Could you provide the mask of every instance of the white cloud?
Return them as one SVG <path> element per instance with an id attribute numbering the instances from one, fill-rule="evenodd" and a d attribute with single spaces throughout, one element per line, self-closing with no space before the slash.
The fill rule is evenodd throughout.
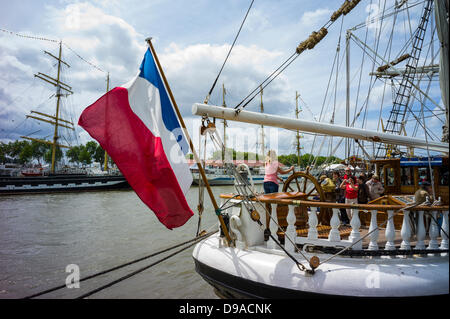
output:
<path id="1" fill-rule="evenodd" d="M 8 55 L 4 55 L 0 61 L 0 68 L 10 67 L 16 69 L 16 72 L 24 72 L 26 76 L 32 76 L 32 68 L 28 65 L 26 65 L 22 63 L 14 56 Z"/>
<path id="2" fill-rule="evenodd" d="M 173 43 L 159 55 L 162 66 L 168 78 L 177 100 L 186 109 L 190 110 L 190 106 L 194 103 L 203 101 L 217 75 L 230 47 L 228 44 L 221 45 L 199 44 L 181 47 Z M 253 46 L 236 45 L 233 50 L 231 55 L 215 88 L 212 102 L 222 104 L 221 98 L 214 100 L 221 89 L 222 83 L 225 83 L 226 89 L 229 93 L 227 97 L 229 105 L 235 104 L 263 80 L 271 70 L 269 66 L 280 57 L 281 52 L 272 52 L 253 45 Z M 183 114 L 188 116 L 190 111 Z"/>
<path id="3" fill-rule="evenodd" d="M 249 32 L 262 32 L 271 26 L 268 16 L 261 11 L 257 9 L 253 9 L 249 15 L 248 16 L 245 22 L 245 29 L 248 29 Z"/>
<path id="4" fill-rule="evenodd" d="M 305 27 L 315 28 L 319 26 L 324 24 L 324 21 L 327 21 L 332 12 L 332 10 L 319 8 L 314 11 L 308 11 L 303 14 L 300 20 L 300 23 Z"/>
<path id="5" fill-rule="evenodd" d="M 40 5 L 41 19 L 33 25 L 22 26 L 23 19 L 10 28 L 20 33 L 61 40 L 88 61 L 111 73 L 111 88 L 126 82 L 136 73 L 146 49 L 145 34 L 153 35 L 155 47 L 176 99 L 188 123 L 192 123 L 191 107 L 193 103 L 203 101 L 223 62 L 248 4 L 239 2 L 214 4 L 194 1 L 187 6 L 184 2 L 154 1 L 137 6 L 137 1 L 129 2 L 97 0 L 92 2 L 64 0 L 46 6 Z M 327 21 L 332 12 L 341 6 L 342 1 L 335 1 L 324 4 L 313 1 L 287 1 L 286 6 L 262 1 L 253 8 L 237 43 L 211 97 L 211 103 L 222 104 L 221 87 L 225 82 L 227 105 L 233 107 L 284 61 L 293 51 L 297 44 Z M 296 90 L 308 104 L 308 109 L 301 103 L 303 119 L 312 120 L 312 112 L 317 118 L 320 112 L 339 36 L 342 35 L 340 73 L 345 69 L 343 50 L 345 30 L 365 20 L 366 7 L 361 4 L 345 17 L 340 35 L 340 20 L 329 28 L 329 34 L 313 49 L 306 52 L 263 91 L 265 112 L 294 117 Z M 12 100 L 15 111 L 39 103 L 54 93 L 51 86 L 36 80 L 32 89 L 23 94 L 37 72 L 55 74 L 54 60 L 42 52 L 46 50 L 57 56 L 58 44 L 21 38 L 0 33 L 0 85 L 4 90 L 0 96 L 0 106 L 9 105 Z M 83 109 L 103 94 L 106 88 L 106 74 L 93 68 L 63 46 L 63 57 L 72 67 L 64 70 L 64 80 L 74 88 L 73 105 L 76 119 Z M 335 115 L 335 124 L 345 123 L 345 76 L 339 76 L 338 81 Z M 369 109 L 369 127 L 377 121 L 383 86 L 379 81 L 372 91 Z M 392 58 L 403 44 L 409 34 L 409 24 L 403 21 L 407 16 L 403 13 L 398 16 L 397 24 L 401 35 L 393 40 Z M 351 99 L 355 101 L 359 70 L 355 69 L 361 61 L 361 50 L 352 43 L 352 68 Z M 366 67 L 363 72 L 359 102 L 360 106 L 367 94 L 371 61 L 366 56 Z M 283 131 L 280 135 L 280 153 L 292 151 L 293 132 Z M 324 111 L 324 122 L 331 120 L 334 98 L 329 96 Z M 18 119 L 18 112 L 2 113 L 0 119 L 7 120 Z M 253 111 L 259 110 L 259 95 L 246 108 Z M 378 52 L 386 52 L 387 37 L 381 36 Z M 304 145 L 307 152 L 313 137 L 305 134 Z M 373 47 L 375 33 L 370 29 L 367 43 Z M 415 6 L 409 14 L 421 16 L 421 6 Z M 382 35 L 386 35 L 391 26 L 385 19 Z M 52 100 L 45 105 L 46 111 L 55 112 Z M 365 28 L 354 31 L 360 39 L 364 38 Z M 384 101 L 391 100 L 391 91 L 387 88 Z M 15 99 L 22 94 L 28 96 L 19 102 Z M 82 143 L 88 138 L 87 134 L 81 133 Z M 245 124 L 229 124 L 245 129 Z M 219 12 L 211 9 L 222 8 Z M 432 88 L 432 96 L 437 96 Z M 393 5 L 391 0 L 386 7 Z"/>

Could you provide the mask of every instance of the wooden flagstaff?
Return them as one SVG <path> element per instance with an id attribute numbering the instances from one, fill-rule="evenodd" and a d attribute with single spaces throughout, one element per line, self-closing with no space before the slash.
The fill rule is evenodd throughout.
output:
<path id="1" fill-rule="evenodd" d="M 231 243 L 231 239 L 224 221 L 220 213 L 220 209 L 217 203 L 213 194 L 207 178 L 203 167 L 190 137 L 187 129 L 178 107 L 171 90 L 157 56 L 155 51 L 151 42 L 152 38 L 147 38 L 146 40 L 152 53 L 165 85 L 175 110 L 181 126 L 188 141 L 195 160 L 199 169 L 200 175 L 201 175 L 216 213 L 218 217 L 222 230 L 228 242 Z"/>

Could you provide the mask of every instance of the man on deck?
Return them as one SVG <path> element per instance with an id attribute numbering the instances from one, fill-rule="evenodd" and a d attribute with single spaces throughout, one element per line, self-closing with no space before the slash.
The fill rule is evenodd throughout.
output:
<path id="1" fill-rule="evenodd" d="M 432 199 L 430 194 L 432 193 L 431 185 L 429 182 L 425 181 L 424 181 L 420 183 L 420 187 L 415 193 L 415 203 L 422 203 L 426 201 L 426 197 L 429 197 L 431 202 Z"/>

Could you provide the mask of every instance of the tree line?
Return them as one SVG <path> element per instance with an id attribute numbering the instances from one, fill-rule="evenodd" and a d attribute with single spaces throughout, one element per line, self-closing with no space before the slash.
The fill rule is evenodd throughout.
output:
<path id="1" fill-rule="evenodd" d="M 324 156 L 316 156 L 306 153 L 300 156 L 300 167 L 305 168 L 312 165 L 314 162 L 317 167 L 325 163 L 330 164 L 334 164 L 341 163 L 343 160 L 335 156 L 328 157 Z M 256 160 L 260 160 L 265 161 L 265 158 L 263 158 L 258 154 L 246 152 L 240 152 L 230 148 L 226 148 L 226 152 L 231 155 L 232 153 L 233 160 L 240 159 L 249 160 L 247 159 Z M 283 164 L 287 166 L 297 166 L 299 162 L 297 154 L 291 154 L 287 155 L 278 155 L 278 161 Z M 213 154 L 211 159 L 216 160 L 222 160 L 222 151 L 215 151 Z M 186 158 L 193 159 L 193 154 L 188 154 Z"/>
<path id="2" fill-rule="evenodd" d="M 226 148 L 226 152 L 227 156 L 232 156 L 233 160 L 237 160 L 235 159 L 242 160 L 260 160 L 260 155 L 255 153 L 249 152 L 243 152 L 237 151 L 231 148 Z M 220 150 L 213 152 L 212 159 L 215 160 L 221 160 L 222 158 L 222 152 L 223 151 Z"/>
<path id="3" fill-rule="evenodd" d="M 306 153 L 300 156 L 300 167 L 306 168 L 304 167 L 311 166 L 314 162 L 317 167 L 325 163 L 330 164 L 334 164 L 341 163 L 343 159 L 333 156 L 328 157 L 324 156 L 316 156 Z M 279 162 L 285 165 L 290 166 L 294 166 L 298 165 L 298 158 L 297 154 L 291 154 L 287 155 L 282 155 L 278 156 Z"/>
<path id="4" fill-rule="evenodd" d="M 23 164 L 29 164 L 36 160 L 39 164 L 46 163 L 51 163 L 52 159 L 52 145 L 38 142 L 37 141 L 18 140 L 8 143 L 0 142 L 0 163 L 6 163 L 11 162 Z M 84 145 L 78 145 L 70 148 L 64 154 L 60 147 L 56 147 L 55 160 L 60 161 L 65 156 L 70 163 L 88 165 L 94 162 L 99 162 L 103 164 L 105 152 L 97 142 L 93 141 L 89 141 Z M 110 165 L 113 161 L 108 157 Z"/>

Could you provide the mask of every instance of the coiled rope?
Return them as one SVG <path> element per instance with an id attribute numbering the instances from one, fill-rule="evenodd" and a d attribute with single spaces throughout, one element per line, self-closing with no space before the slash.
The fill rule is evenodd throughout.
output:
<path id="1" fill-rule="evenodd" d="M 165 252 L 169 251 L 189 243 L 191 244 L 149 265 L 139 269 L 131 273 L 105 285 L 80 296 L 76 299 L 84 298 L 109 287 L 151 267 L 158 264 L 163 261 L 191 247 L 197 243 L 201 240 L 206 238 L 217 232 L 217 230 L 196 237 L 190 240 L 183 242 L 162 250 L 137 259 L 117 266 L 111 268 L 103 271 L 98 272 L 83 278 L 78 281 L 80 282 L 85 281 L 111 272 L 153 257 Z M 67 287 L 66 284 L 58 286 L 24 297 L 23 299 L 29 299 L 33 298 L 59 290 Z"/>

